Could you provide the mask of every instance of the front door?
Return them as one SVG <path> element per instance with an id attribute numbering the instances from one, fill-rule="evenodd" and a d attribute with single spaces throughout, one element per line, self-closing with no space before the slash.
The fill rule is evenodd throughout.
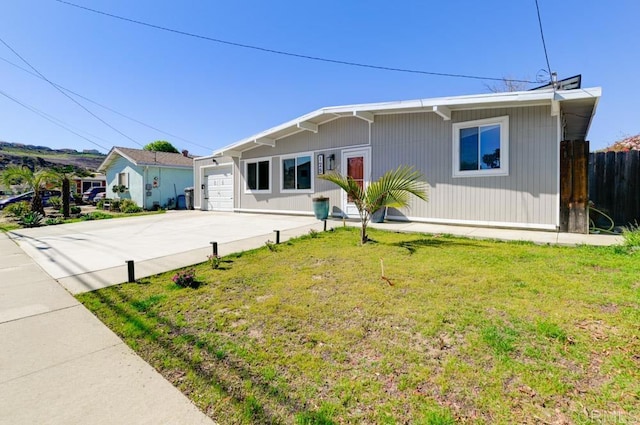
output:
<path id="1" fill-rule="evenodd" d="M 364 189 L 367 187 L 370 179 L 370 149 L 367 148 L 362 149 L 343 151 L 342 156 L 342 163 L 347 176 L 355 180 L 358 185 Z M 343 210 L 349 218 L 359 217 L 358 211 L 352 199 L 349 198 L 343 190 Z"/>

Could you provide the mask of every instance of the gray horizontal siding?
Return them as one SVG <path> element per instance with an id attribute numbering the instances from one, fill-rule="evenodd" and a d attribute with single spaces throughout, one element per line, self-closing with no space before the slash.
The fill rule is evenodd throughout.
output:
<path id="1" fill-rule="evenodd" d="M 236 182 L 239 186 L 239 196 L 236 202 L 236 208 L 245 209 L 254 209 L 278 211 L 293 211 L 305 213 L 312 213 L 312 198 L 321 195 L 329 197 L 331 206 L 341 207 L 341 195 L 339 190 L 332 184 L 317 178 L 317 154 L 321 153 L 325 155 L 325 160 L 329 155 L 334 154 L 336 159 L 336 166 L 339 168 L 341 149 L 347 147 L 368 144 L 369 140 L 369 124 L 361 119 L 348 117 L 337 119 L 319 126 L 318 133 L 304 131 L 276 141 L 276 147 L 261 146 L 243 153 L 239 166 L 242 172 L 237 174 Z M 280 170 L 281 165 L 280 156 L 295 153 L 304 153 L 313 152 L 314 194 L 304 194 L 281 193 Z M 272 186 L 270 194 L 244 194 L 245 184 L 241 175 L 244 171 L 244 160 L 251 159 L 272 157 Z"/>
<path id="2" fill-rule="evenodd" d="M 444 121 L 435 114 L 428 113 L 376 116 L 376 121 L 372 128 L 372 152 L 373 178 L 402 164 L 413 165 L 423 173 L 430 187 L 429 202 L 413 201 L 410 209 L 401 211 L 402 215 L 431 219 L 527 224 L 555 225 L 557 214 L 557 133 L 556 118 L 550 116 L 550 107 L 533 107 L 453 112 L 452 121 Z M 510 116 L 509 176 L 452 178 L 452 123 L 495 117 Z"/>
<path id="3" fill-rule="evenodd" d="M 405 216 L 430 220 L 459 221 L 555 226 L 557 216 L 558 159 L 557 120 L 550 115 L 550 108 L 545 106 L 486 109 L 453 112 L 452 121 L 445 121 L 433 112 L 377 115 L 371 127 L 371 144 L 372 178 L 376 179 L 386 171 L 404 164 L 413 165 L 423 173 L 429 185 L 429 202 L 413 201 L 410 209 L 398 212 Z M 312 198 L 321 194 L 330 197 L 331 205 L 341 208 L 341 192 L 331 184 L 317 179 L 316 154 L 321 153 L 326 155 L 335 154 L 337 169 L 340 169 L 341 149 L 369 144 L 369 124 L 356 118 L 341 118 L 320 126 L 318 133 L 304 131 L 277 141 L 275 147 L 261 146 L 243 153 L 242 160 L 235 163 L 235 207 L 242 209 L 312 212 Z M 509 176 L 452 178 L 452 123 L 495 117 L 509 115 Z M 314 152 L 314 194 L 293 194 L 280 192 L 280 155 L 303 152 Z M 272 157 L 272 186 L 270 194 L 244 194 L 244 159 Z"/>

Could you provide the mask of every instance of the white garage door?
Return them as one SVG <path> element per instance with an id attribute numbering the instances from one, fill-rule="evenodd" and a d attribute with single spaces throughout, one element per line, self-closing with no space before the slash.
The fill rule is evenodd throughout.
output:
<path id="1" fill-rule="evenodd" d="M 207 187 L 206 194 L 208 199 L 206 199 L 207 205 L 207 210 L 216 210 L 233 211 L 233 179 L 231 166 L 223 166 L 221 167 L 216 167 L 208 172 L 207 181 Z"/>

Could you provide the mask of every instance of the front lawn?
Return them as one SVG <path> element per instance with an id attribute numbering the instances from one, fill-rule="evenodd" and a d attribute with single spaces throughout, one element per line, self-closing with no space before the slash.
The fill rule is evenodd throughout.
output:
<path id="1" fill-rule="evenodd" d="M 206 262 L 194 268 L 200 288 L 180 288 L 172 281 L 172 273 L 77 296 L 80 300 L 207 414 L 222 424 L 247 423 L 352 424 L 555 423 L 637 423 L 640 419 L 640 257 L 621 248 L 567 247 L 471 240 L 451 237 L 369 231 L 375 243 L 359 246 L 359 229 L 341 228 L 333 232 L 314 234 L 286 243 L 224 258 L 216 271 Z"/>

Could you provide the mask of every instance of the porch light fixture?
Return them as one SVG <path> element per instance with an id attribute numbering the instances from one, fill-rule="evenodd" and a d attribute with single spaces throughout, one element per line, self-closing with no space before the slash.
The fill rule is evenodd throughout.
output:
<path id="1" fill-rule="evenodd" d="M 327 157 L 326 165 L 326 169 L 329 171 L 334 170 L 335 166 L 335 154 L 332 154 Z"/>

